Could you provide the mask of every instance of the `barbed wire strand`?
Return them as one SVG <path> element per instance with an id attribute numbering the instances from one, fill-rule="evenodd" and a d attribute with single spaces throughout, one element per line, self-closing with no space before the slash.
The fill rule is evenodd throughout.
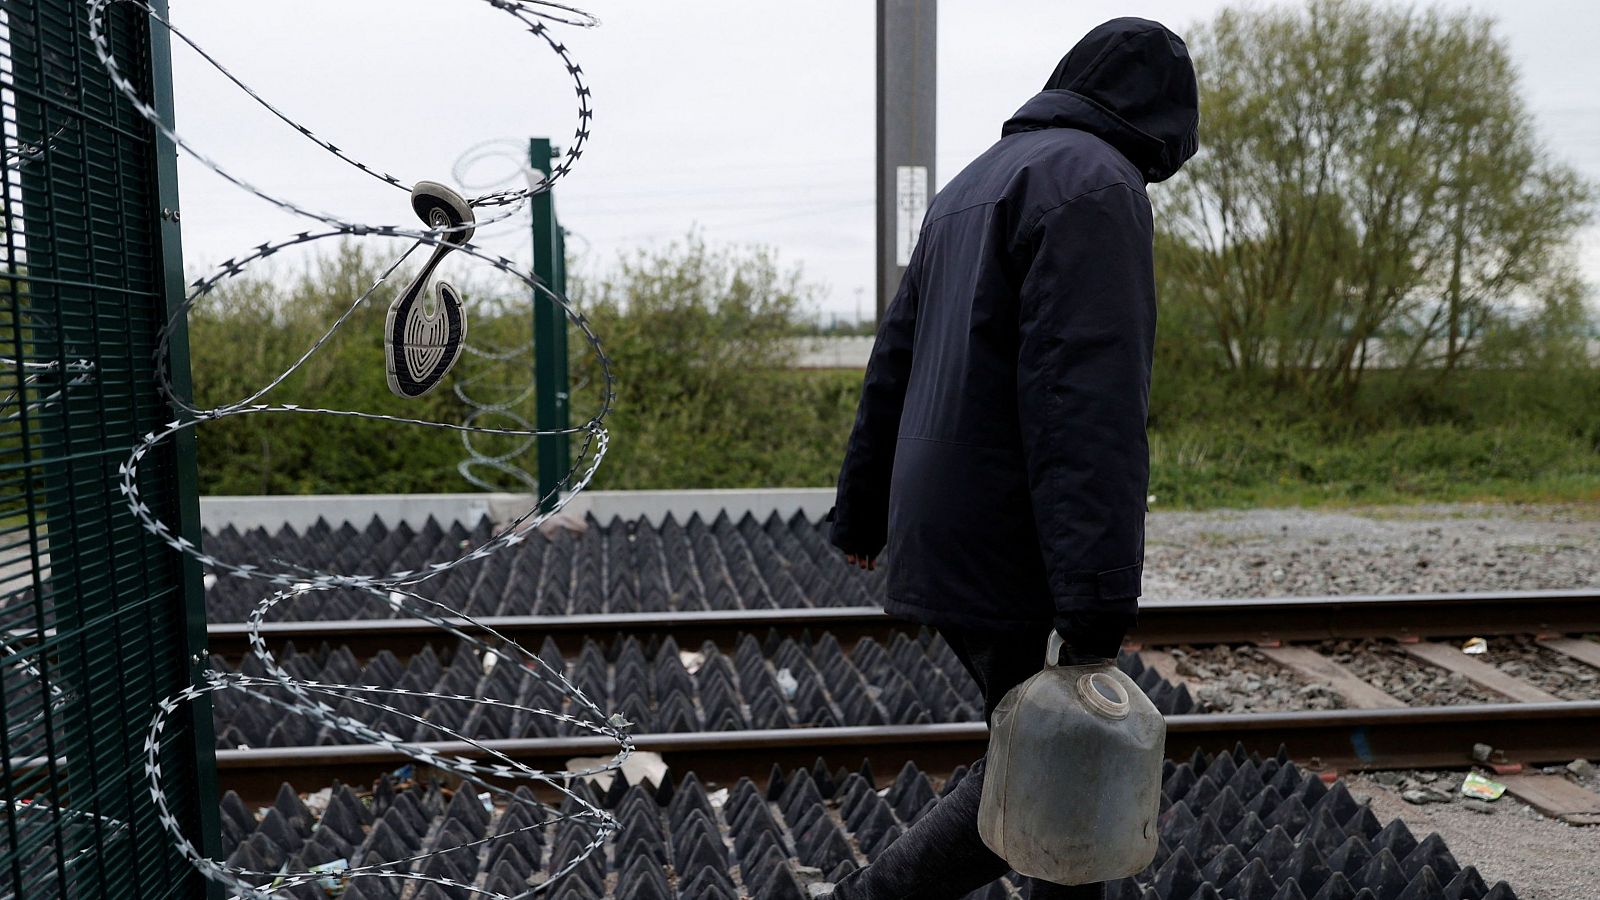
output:
<path id="1" fill-rule="evenodd" d="M 587 142 L 592 112 L 582 70 L 548 26 L 592 27 L 598 20 L 577 8 L 545 0 L 480 0 L 510 15 L 560 58 L 577 97 L 577 124 L 572 141 L 550 172 L 518 188 L 501 188 L 466 199 L 470 209 L 492 211 L 459 225 L 422 228 L 350 221 L 265 191 L 223 166 L 178 135 L 120 70 L 111 52 L 105 20 L 115 6 L 130 6 L 176 37 L 261 106 L 312 143 L 359 171 L 407 192 L 414 185 L 357 159 L 292 118 L 236 76 L 144 0 L 88 0 L 91 45 L 113 84 L 152 126 L 208 169 L 259 199 L 324 226 L 256 246 L 191 284 L 159 333 L 154 363 L 158 387 L 176 411 L 176 418 L 142 437 L 119 468 L 119 491 L 144 528 L 172 548 L 199 561 L 217 576 L 260 580 L 275 589 L 248 616 L 248 641 L 265 674 L 257 676 L 204 668 L 195 682 L 159 703 L 145 742 L 147 778 L 159 820 L 181 853 L 205 875 L 245 898 L 265 898 L 292 887 L 333 877 L 432 882 L 488 900 L 518 900 L 547 890 L 599 849 L 620 828 L 616 819 L 570 787 L 574 780 L 617 770 L 634 748 L 625 718 L 605 711 L 544 659 L 456 609 L 422 595 L 416 589 L 438 576 L 525 541 L 524 533 L 559 513 L 592 479 L 610 444 L 603 422 L 615 401 L 615 378 L 598 336 L 566 298 L 512 260 L 488 252 L 468 239 L 475 228 L 515 219 L 530 198 L 549 189 L 575 166 Z M 175 435 L 208 422 L 253 415 L 322 415 L 460 432 L 468 443 L 474 434 L 519 437 L 515 452 L 484 456 L 485 464 L 519 472 L 513 460 L 535 447 L 540 436 L 582 435 L 570 469 L 544 496 L 477 546 L 464 547 L 460 556 L 401 571 L 373 573 L 311 571 L 288 563 L 262 566 L 225 560 L 209 554 L 160 519 L 140 493 L 141 466 L 147 454 Z M 577 821 L 593 830 L 591 841 L 530 890 L 510 896 L 420 871 L 420 864 L 443 850 L 336 871 L 255 871 L 206 858 L 181 829 L 163 786 L 162 736 L 170 716 L 209 692 L 237 691 L 281 711 L 459 778 L 508 805 L 531 805 L 535 823 L 467 845 L 479 848 L 530 829 Z M 540 431 L 510 410 L 480 408 L 458 423 L 264 400 L 320 351 L 420 247 L 447 248 L 523 283 L 531 296 L 555 302 L 579 332 L 598 365 L 601 380 L 596 408 L 582 424 Z M 292 364 L 242 399 L 204 409 L 175 390 L 168 361 L 171 340 L 196 304 L 249 266 L 285 250 L 334 238 L 406 238 L 412 242 Z M 566 709 L 526 705 L 499 699 L 367 685 L 330 684 L 296 678 L 278 664 L 259 631 L 269 612 L 284 601 L 344 590 L 362 592 L 378 603 L 434 625 L 487 663 L 517 665 L 553 690 Z M 579 771 L 546 771 L 527 765 L 454 728 L 398 708 L 399 698 L 494 707 L 552 720 L 617 742 L 617 753 L 599 764 Z M 565 797 L 565 814 L 520 796 L 505 783 L 539 784 Z M 411 723 L 413 738 L 405 738 L 349 715 L 353 709 L 370 711 L 386 723 L 397 719 Z M 429 731 L 471 750 L 446 757 L 414 736 Z M 507 417 L 514 427 L 489 427 L 478 422 L 488 411 Z"/>

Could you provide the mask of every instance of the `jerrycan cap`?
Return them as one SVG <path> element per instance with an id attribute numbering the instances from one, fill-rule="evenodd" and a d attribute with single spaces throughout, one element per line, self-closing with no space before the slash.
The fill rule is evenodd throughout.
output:
<path id="1" fill-rule="evenodd" d="M 1123 719 L 1129 715 L 1130 709 L 1129 695 L 1124 685 L 1110 674 L 1105 667 L 1098 667 L 1092 671 L 1086 672 L 1078 677 L 1075 686 L 1080 700 L 1091 710 L 1109 719 Z M 1048 640 L 1046 658 L 1047 665 L 1059 666 L 1063 643 L 1059 634 L 1052 632 Z"/>
<path id="2" fill-rule="evenodd" d="M 1086 706 L 1103 716 L 1113 719 L 1122 719 L 1128 716 L 1130 709 L 1129 696 L 1123 685 L 1103 670 L 1084 674 L 1078 678 L 1076 686 L 1080 698 Z"/>

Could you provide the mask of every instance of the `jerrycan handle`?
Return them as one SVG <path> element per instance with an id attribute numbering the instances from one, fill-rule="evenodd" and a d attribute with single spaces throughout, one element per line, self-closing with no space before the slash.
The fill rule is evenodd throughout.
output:
<path id="1" fill-rule="evenodd" d="M 1064 641 L 1057 630 L 1052 629 L 1049 634 L 1046 656 L 1046 664 L 1049 666 L 1056 666 L 1060 664 L 1059 659 L 1061 651 L 1064 646 Z"/>
<path id="2" fill-rule="evenodd" d="M 1126 718 L 1130 710 L 1129 696 L 1125 686 L 1102 669 L 1097 671 L 1086 672 L 1077 679 L 1075 687 L 1080 698 L 1088 708 L 1107 718 L 1114 719 Z M 1059 634 L 1052 630 L 1047 643 L 1046 664 L 1053 667 L 1060 666 L 1060 656 L 1064 643 Z"/>

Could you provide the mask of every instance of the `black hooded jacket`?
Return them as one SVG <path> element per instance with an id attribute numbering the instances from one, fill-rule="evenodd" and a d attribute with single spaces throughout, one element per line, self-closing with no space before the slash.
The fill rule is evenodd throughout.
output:
<path id="1" fill-rule="evenodd" d="M 1171 177 L 1197 149 L 1198 99 L 1194 73 L 1183 40 L 1155 22 L 1124 17 L 1095 28 L 1064 58 L 1045 87 L 1005 123 L 1000 140 L 953 179 L 933 201 L 902 282 L 879 327 L 837 492 L 831 538 L 846 553 L 888 557 L 887 611 L 898 616 L 942 627 L 998 628 L 1074 620 L 1088 614 L 1133 614 L 1141 588 L 1148 457 L 1145 426 L 1156 318 L 1152 214 L 1144 186 Z"/>

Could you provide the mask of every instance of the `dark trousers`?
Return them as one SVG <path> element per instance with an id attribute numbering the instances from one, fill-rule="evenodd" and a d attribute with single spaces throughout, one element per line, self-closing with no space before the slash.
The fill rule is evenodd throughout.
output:
<path id="1" fill-rule="evenodd" d="M 873 862 L 842 880 L 837 886 L 832 900 L 957 900 L 1007 874 L 1009 865 L 985 846 L 976 828 L 986 760 L 982 757 L 971 766 L 968 775 Z M 1048 626 L 1026 631 L 990 632 L 944 629 L 939 630 L 984 694 L 986 720 L 1007 692 L 1043 668 Z M 1033 900 L 1104 900 L 1104 884 L 1064 886 L 1035 879 L 1025 879 L 1025 896 Z"/>

